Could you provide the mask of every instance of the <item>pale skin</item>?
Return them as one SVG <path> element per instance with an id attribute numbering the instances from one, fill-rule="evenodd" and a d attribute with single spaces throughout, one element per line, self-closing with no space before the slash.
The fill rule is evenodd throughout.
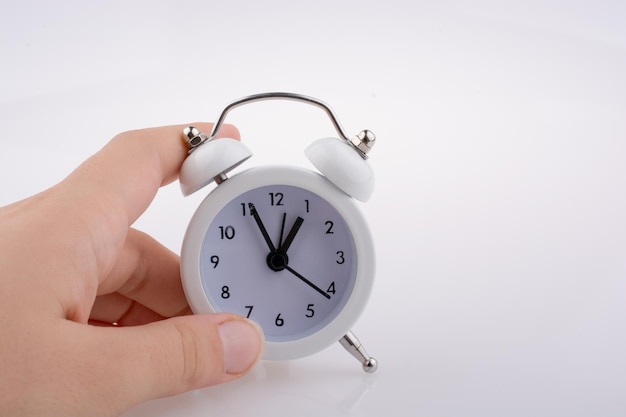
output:
<path id="1" fill-rule="evenodd" d="M 34 196 L 0 209 L 0 415 L 23 416 L 115 416 L 143 401 L 230 381 L 248 372 L 260 359 L 264 343 L 263 334 L 257 326 L 241 317 L 228 314 L 192 315 L 181 286 L 178 256 L 147 235 L 130 227 L 151 202 L 159 187 L 176 180 L 186 152 L 181 136 L 184 125 L 137 130 L 120 134 L 59 184 Z M 239 138 L 237 130 L 233 126 L 223 126 L 220 135 Z M 200 130 L 210 132 L 211 124 L 196 123 Z"/>

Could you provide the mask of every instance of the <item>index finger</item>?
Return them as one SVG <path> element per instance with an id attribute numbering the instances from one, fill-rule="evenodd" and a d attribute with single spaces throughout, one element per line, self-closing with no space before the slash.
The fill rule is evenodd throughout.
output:
<path id="1" fill-rule="evenodd" d="M 101 218 L 92 220 L 103 221 L 119 226 L 120 221 L 124 228 L 123 233 L 146 209 L 160 187 L 177 179 L 180 168 L 187 154 L 187 149 L 182 140 L 182 131 L 187 125 L 173 125 L 125 132 L 118 135 L 101 150 L 86 161 L 70 175 L 65 182 L 73 196 L 72 201 L 95 210 L 85 215 L 92 214 Z M 224 136 L 239 138 L 239 134 L 235 126 L 224 126 L 220 133 Z M 209 132 L 213 125 L 208 123 L 195 123 L 201 131 Z"/>

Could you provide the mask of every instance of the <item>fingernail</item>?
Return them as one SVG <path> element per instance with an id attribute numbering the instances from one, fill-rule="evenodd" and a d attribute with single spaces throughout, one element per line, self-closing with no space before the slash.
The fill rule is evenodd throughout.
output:
<path id="1" fill-rule="evenodd" d="M 222 343 L 224 354 L 225 372 L 229 374 L 239 374 L 244 372 L 254 365 L 260 356 L 263 343 L 263 336 L 259 327 L 248 320 L 235 319 L 223 323 L 218 327 Z"/>

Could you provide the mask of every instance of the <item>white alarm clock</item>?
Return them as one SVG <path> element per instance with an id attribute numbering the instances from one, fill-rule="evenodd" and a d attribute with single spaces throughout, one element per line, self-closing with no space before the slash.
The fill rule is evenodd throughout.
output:
<path id="1" fill-rule="evenodd" d="M 363 311 L 372 289 L 375 272 L 374 246 L 368 226 L 354 200 L 367 201 L 373 191 L 374 174 L 366 159 L 376 137 L 366 130 L 349 140 L 330 107 L 317 99 L 292 93 L 263 93 L 242 98 L 227 105 L 208 136 L 190 125 L 183 133 L 190 152 L 181 169 L 180 182 L 183 194 L 188 195 L 214 181 L 217 185 L 202 202 L 190 221 L 181 249 L 181 277 L 188 302 L 195 313 L 232 312 L 254 320 L 263 329 L 266 340 L 264 359 L 277 360 L 300 358 L 317 352 L 338 341 L 361 362 L 366 372 L 375 372 L 377 361 L 368 355 L 350 329 Z M 288 99 L 315 105 L 326 111 L 340 137 L 316 140 L 304 152 L 320 173 L 299 167 L 287 166 L 252 167 L 228 178 L 227 173 L 253 155 L 244 144 L 237 140 L 225 138 L 214 140 L 229 110 L 247 103 L 270 99 Z"/>

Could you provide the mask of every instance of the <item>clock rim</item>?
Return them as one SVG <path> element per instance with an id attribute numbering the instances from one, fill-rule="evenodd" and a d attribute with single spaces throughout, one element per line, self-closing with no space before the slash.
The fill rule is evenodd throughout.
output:
<path id="1" fill-rule="evenodd" d="M 211 303 L 202 286 L 200 266 L 201 250 L 206 231 L 217 214 L 233 199 L 249 190 L 268 185 L 284 185 L 301 187 L 317 194 L 334 207 L 343 218 L 353 238 L 357 257 L 355 282 L 348 300 L 341 311 L 325 326 L 318 331 L 302 338 L 286 341 L 266 341 L 263 359 L 275 360 L 294 359 L 310 355 L 326 348 L 343 337 L 360 317 L 369 299 L 373 285 L 375 270 L 375 259 L 373 241 L 367 222 L 353 199 L 334 185 L 325 177 L 311 170 L 292 166 L 282 165 L 253 167 L 232 176 L 213 189 L 202 201 L 191 219 L 184 237 L 181 252 L 181 279 L 186 297 L 193 312 L 197 314 L 212 313 L 219 311 Z"/>

